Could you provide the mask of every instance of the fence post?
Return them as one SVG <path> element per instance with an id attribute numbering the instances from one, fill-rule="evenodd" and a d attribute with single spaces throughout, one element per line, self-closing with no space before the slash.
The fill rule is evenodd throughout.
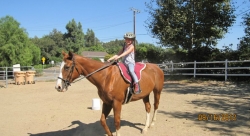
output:
<path id="1" fill-rule="evenodd" d="M 228 70 L 227 62 L 227 58 L 225 61 L 225 81 L 227 81 L 227 68 Z"/>
<path id="2" fill-rule="evenodd" d="M 196 75 L 196 61 L 194 61 L 194 76 L 193 76 L 195 79 Z"/>
<path id="3" fill-rule="evenodd" d="M 6 89 L 8 86 L 8 71 L 7 70 L 8 68 L 6 66 L 5 71 L 5 75 L 6 85 Z"/>
<path id="4" fill-rule="evenodd" d="M 173 73 L 173 63 L 171 59 L 170 64 L 171 62 L 171 69 Z"/>

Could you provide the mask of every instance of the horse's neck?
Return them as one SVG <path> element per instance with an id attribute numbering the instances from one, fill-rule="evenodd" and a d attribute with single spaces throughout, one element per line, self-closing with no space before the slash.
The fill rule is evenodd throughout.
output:
<path id="1" fill-rule="evenodd" d="M 87 78 L 89 81 L 95 85 L 101 84 L 105 77 L 106 71 L 105 69 L 98 71 L 95 70 L 102 68 L 101 67 L 105 66 L 105 64 L 103 63 L 97 62 L 97 61 L 86 58 L 81 58 L 81 61 L 79 61 L 80 65 L 81 65 L 82 73 L 84 76 L 88 76 L 90 73 L 95 72 Z"/>

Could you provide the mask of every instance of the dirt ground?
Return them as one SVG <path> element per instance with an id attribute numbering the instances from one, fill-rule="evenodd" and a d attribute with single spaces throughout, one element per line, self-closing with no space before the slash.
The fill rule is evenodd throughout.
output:
<path id="1" fill-rule="evenodd" d="M 149 129 L 146 134 L 140 134 L 145 122 L 146 116 L 143 103 L 141 100 L 124 105 L 122 111 L 121 129 L 120 132 L 122 136 L 192 136 L 196 135 L 203 136 L 228 135 L 239 136 L 250 135 L 250 85 L 235 84 L 211 81 L 211 82 L 194 83 L 182 82 L 166 82 L 162 93 L 155 127 Z M 71 85 L 68 91 L 64 93 L 57 92 L 54 88 L 56 82 L 36 82 L 36 84 L 17 85 L 9 84 L 7 88 L 0 88 L 0 135 L 3 136 L 105 136 L 104 131 L 99 121 L 102 110 L 92 110 L 92 99 L 98 97 L 96 88 L 86 80 L 81 81 Z M 237 120 L 220 121 L 209 118 L 207 121 L 199 121 L 198 116 L 202 114 L 211 115 L 220 115 L 236 114 Z M 115 129 L 113 121 L 113 111 L 106 121 L 115 135 Z M 151 103 L 153 105 L 153 95 L 150 95 Z"/>

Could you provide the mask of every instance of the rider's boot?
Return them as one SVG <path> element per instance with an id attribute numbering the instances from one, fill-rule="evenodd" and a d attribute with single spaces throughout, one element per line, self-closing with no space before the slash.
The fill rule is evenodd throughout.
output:
<path id="1" fill-rule="evenodd" d="M 140 94 L 141 92 L 140 86 L 139 82 L 135 83 L 134 84 L 134 93 L 136 94 Z"/>

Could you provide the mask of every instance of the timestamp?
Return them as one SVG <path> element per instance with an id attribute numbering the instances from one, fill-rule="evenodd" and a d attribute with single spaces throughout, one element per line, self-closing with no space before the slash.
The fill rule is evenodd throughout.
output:
<path id="1" fill-rule="evenodd" d="M 237 114 L 233 113 L 234 114 L 226 113 L 223 113 L 219 114 L 198 114 L 198 121 L 237 121 Z"/>

